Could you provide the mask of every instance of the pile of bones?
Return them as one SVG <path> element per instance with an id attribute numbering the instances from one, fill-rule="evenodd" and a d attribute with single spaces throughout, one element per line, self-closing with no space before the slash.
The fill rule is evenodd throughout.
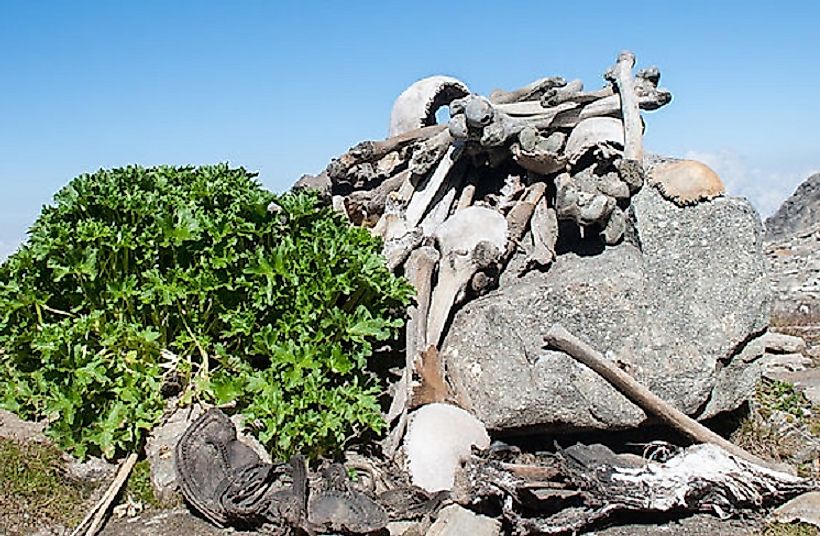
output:
<path id="1" fill-rule="evenodd" d="M 335 208 L 384 239 L 384 254 L 391 269 L 404 274 L 418 291 L 408 315 L 405 367 L 392 389 L 393 401 L 386 417 L 393 427 L 384 441 L 366 454 L 348 452 L 346 465 L 360 475 L 358 482 L 348 482 L 343 465 L 330 463 L 310 473 L 300 456 L 281 464 L 267 464 L 237 440 L 233 425 L 218 409 L 207 412 L 183 435 L 176 452 L 181 488 L 190 505 L 218 526 L 265 527 L 269 532 L 405 534 L 551 534 L 574 533 L 598 525 L 620 512 L 711 512 L 724 515 L 779 500 L 814 487 L 812 482 L 749 462 L 707 443 L 682 449 L 669 445 L 647 458 L 614 454 L 601 445 L 581 445 L 534 454 L 497 442 L 492 444 L 481 423 L 460 407 L 447 386 L 446 366 L 437 351 L 455 307 L 494 288 L 517 250 L 531 252 L 518 271 L 547 269 L 555 258 L 559 229 L 571 228 L 582 236 L 597 233 L 605 244 L 617 244 L 628 231 L 625 213 L 631 197 L 648 182 L 642 146 L 643 122 L 639 110 L 655 110 L 670 102 L 671 94 L 658 86 L 660 74 L 654 66 L 633 73 L 635 56 L 625 51 L 605 74 L 605 86 L 588 92 L 581 82 L 546 77 L 515 91 L 496 90 L 489 98 L 471 93 L 463 82 L 438 75 L 412 84 L 394 103 L 388 140 L 363 142 L 332 161 L 321 175 L 303 177 L 293 188 L 317 189 Z M 720 194 L 720 188 L 693 193 L 672 173 L 653 186 L 671 200 L 682 204 Z M 436 124 L 436 111 L 449 105 L 448 124 Z"/>

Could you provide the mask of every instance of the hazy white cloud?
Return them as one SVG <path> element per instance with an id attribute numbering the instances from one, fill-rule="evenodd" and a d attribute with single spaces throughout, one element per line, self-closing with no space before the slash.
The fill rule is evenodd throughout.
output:
<path id="1" fill-rule="evenodd" d="M 748 160 L 738 153 L 730 149 L 723 149 L 716 152 L 688 151 L 684 158 L 698 160 L 713 168 L 720 176 L 724 182 L 730 194 L 746 197 L 751 201 L 763 218 L 771 215 L 794 190 L 803 181 L 813 173 L 819 170 L 808 167 L 776 170 L 763 168 L 751 165 Z"/>

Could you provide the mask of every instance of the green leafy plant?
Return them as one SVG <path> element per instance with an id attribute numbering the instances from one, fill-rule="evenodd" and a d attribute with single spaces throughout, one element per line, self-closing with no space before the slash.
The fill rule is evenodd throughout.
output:
<path id="1" fill-rule="evenodd" d="M 0 405 L 25 416 L 49 418 L 49 433 L 63 447 L 81 457 L 90 451 L 108 456 L 136 446 L 159 419 L 164 405 L 162 389 L 179 384 L 186 402 L 196 398 L 221 403 L 233 402 L 258 428 L 258 437 L 280 457 L 297 450 L 316 456 L 367 429 L 377 431 L 383 426 L 377 401 L 378 379 L 366 368 L 375 342 L 393 340 L 402 323 L 401 311 L 412 289 L 388 270 L 379 254 L 379 243 L 364 229 L 352 227 L 331 209 L 318 206 L 316 196 L 305 192 L 277 196 L 263 189 L 248 171 L 218 165 L 202 167 L 129 167 L 80 176 L 64 187 L 31 227 L 29 241 L 0 268 Z"/>

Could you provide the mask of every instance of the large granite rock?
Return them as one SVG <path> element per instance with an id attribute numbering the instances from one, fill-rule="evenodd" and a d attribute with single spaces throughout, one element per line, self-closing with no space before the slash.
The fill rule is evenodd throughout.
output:
<path id="1" fill-rule="evenodd" d="M 630 241 L 598 251 L 583 243 L 560 255 L 547 272 L 531 272 L 519 279 L 504 279 L 499 289 L 464 306 L 455 316 L 443 347 L 455 387 L 489 429 L 498 430 L 535 427 L 557 430 L 614 429 L 639 425 L 646 415 L 591 371 L 561 352 L 545 349 L 541 338 L 556 321 L 601 351 L 614 352 L 622 367 L 650 389 L 690 415 L 704 418 L 738 407 L 752 391 L 759 373 L 756 355 L 733 360 L 754 337 L 764 332 L 768 323 L 769 293 L 761 247 L 762 228 L 758 215 L 745 199 L 721 198 L 682 208 L 664 199 L 652 188 L 646 187 L 632 199 L 629 216 L 633 227 Z"/>

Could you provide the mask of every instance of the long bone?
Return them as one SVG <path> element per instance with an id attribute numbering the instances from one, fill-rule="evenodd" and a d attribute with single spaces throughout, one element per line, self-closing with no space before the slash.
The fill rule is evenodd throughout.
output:
<path id="1" fill-rule="evenodd" d="M 406 209 L 405 216 L 406 223 L 408 227 L 414 227 L 419 224 L 444 183 L 448 175 L 456 165 L 459 159 L 460 152 L 451 144 L 439 162 L 436 168 L 425 183 L 421 189 L 415 191 L 410 199 Z"/>
<path id="2" fill-rule="evenodd" d="M 642 138 L 643 130 L 639 109 L 638 99 L 635 90 L 632 72 L 635 62 L 635 57 L 633 53 L 625 51 L 619 54 L 616 64 L 606 73 L 605 77 L 617 86 L 620 97 L 623 121 L 624 139 L 624 159 L 633 161 L 642 162 L 643 158 Z"/>
<path id="3" fill-rule="evenodd" d="M 504 217 L 492 209 L 476 206 L 472 206 L 457 211 L 436 230 L 435 236 L 441 256 L 437 283 L 433 291 L 427 327 L 427 344 L 438 346 L 444 326 L 454 305 L 461 299 L 472 276 L 479 270 L 487 268 L 497 262 L 506 249 L 508 224 Z"/>
<path id="4" fill-rule="evenodd" d="M 518 117 L 511 116 L 485 98 L 477 95 L 470 95 L 451 103 L 451 118 L 449 126 L 450 134 L 456 139 L 478 141 L 483 147 L 497 147 L 503 145 L 512 137 L 518 135 L 524 128 L 533 127 L 540 130 L 549 128 L 557 116 L 563 112 L 577 108 L 578 104 L 570 102 L 546 109 L 543 113 Z"/>
<path id="5" fill-rule="evenodd" d="M 416 361 L 424 348 L 427 336 L 427 325 L 432 289 L 432 280 L 440 255 L 433 246 L 422 246 L 412 252 L 405 265 L 405 274 L 416 290 L 416 303 L 409 310 L 406 332 L 405 365 L 402 376 L 396 386 L 396 391 L 387 415 L 387 421 L 392 422 L 396 417 L 400 417 L 399 421 L 388 436 L 383 447 L 386 454 L 392 458 L 398 448 L 406 426 L 408 409 L 412 387 L 412 378 L 416 365 Z"/>
<path id="6" fill-rule="evenodd" d="M 508 92 L 500 89 L 495 90 L 490 94 L 490 99 L 493 103 L 500 104 L 505 104 L 518 102 L 538 100 L 546 92 L 554 88 L 566 86 L 567 82 L 563 77 L 548 77 L 539 79 L 517 90 Z"/>

